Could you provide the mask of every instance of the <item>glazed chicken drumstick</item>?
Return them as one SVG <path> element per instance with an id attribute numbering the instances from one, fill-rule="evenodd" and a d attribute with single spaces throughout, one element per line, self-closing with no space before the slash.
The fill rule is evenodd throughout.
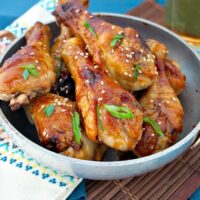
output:
<path id="1" fill-rule="evenodd" d="M 97 148 L 97 144 L 89 140 L 83 133 L 81 130 L 80 140 L 76 141 L 74 136 L 72 119 L 74 115 L 75 111 L 75 103 L 67 99 L 57 95 L 51 93 L 36 98 L 27 106 L 26 110 L 31 116 L 36 126 L 40 140 L 45 147 L 56 152 L 61 153 L 67 156 L 81 159 L 94 160 L 95 154 Z"/>
<path id="2" fill-rule="evenodd" d="M 125 151 L 132 150 L 140 139 L 142 130 L 142 113 L 139 109 L 139 106 L 134 97 L 128 92 L 123 89 L 116 83 L 98 66 L 93 64 L 91 59 L 85 49 L 85 46 L 82 40 L 77 38 L 72 38 L 67 41 L 62 53 L 62 57 L 69 69 L 75 82 L 76 90 L 76 100 L 77 106 L 83 119 L 83 122 L 87 137 L 93 141 L 103 143 L 115 149 Z"/>
<path id="3" fill-rule="evenodd" d="M 70 27 L 76 35 L 80 36 L 84 41 L 90 53 L 93 58 L 94 63 L 98 64 L 108 70 L 113 79 L 117 81 L 121 86 L 127 90 L 131 91 L 135 91 L 140 90 L 146 88 L 152 84 L 154 79 L 156 75 L 156 71 L 154 61 L 154 57 L 143 40 L 142 39 L 137 31 L 132 28 L 122 28 L 104 21 L 97 17 L 89 13 L 81 3 L 80 0 L 60 0 L 58 3 L 56 13 L 57 21 L 66 25 Z M 140 73 L 136 78 L 136 74 Z"/>
<path id="4" fill-rule="evenodd" d="M 157 152 L 165 149 L 170 146 L 176 141 L 178 134 L 182 131 L 183 123 L 183 108 L 173 89 L 172 89 L 168 80 L 166 76 L 165 68 L 165 64 L 164 60 L 160 59 L 161 58 L 156 57 L 156 64 L 158 71 L 158 75 L 156 80 L 153 84 L 139 101 L 139 102 L 143 109 L 144 115 L 144 119 L 142 139 L 139 142 L 133 152 L 138 156 L 145 156 L 150 155 Z"/>
<path id="5" fill-rule="evenodd" d="M 158 58 L 162 59 L 165 65 L 165 74 L 167 78 L 169 81 L 171 87 L 173 88 L 177 95 L 181 93 L 185 87 L 186 83 L 186 79 L 185 75 L 181 72 L 180 68 L 177 63 L 171 60 L 167 59 L 167 47 L 163 44 L 157 41 L 152 39 L 147 39 L 146 42 L 150 49 L 153 54 Z"/>
<path id="6" fill-rule="evenodd" d="M 26 33 L 27 45 L 23 48 L 15 53 L 12 57 L 8 59 L 0 69 L 0 99 L 6 101 L 10 101 L 10 105 L 13 111 L 17 109 L 22 105 L 27 105 L 35 96 L 49 92 L 50 89 L 55 80 L 55 76 L 54 69 L 51 58 L 49 54 L 49 49 L 50 31 L 49 27 L 38 22 Z"/>

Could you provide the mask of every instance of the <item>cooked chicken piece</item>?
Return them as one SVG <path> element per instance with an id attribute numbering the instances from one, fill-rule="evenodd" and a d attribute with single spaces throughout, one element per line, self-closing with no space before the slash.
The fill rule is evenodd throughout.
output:
<path id="1" fill-rule="evenodd" d="M 111 24 L 102 20 L 86 11 L 83 5 L 77 0 L 60 0 L 57 7 L 56 15 L 58 22 L 62 23 L 68 26 L 72 29 L 74 33 L 82 38 L 86 44 L 90 54 L 92 55 L 94 63 L 106 68 L 109 72 L 113 79 L 120 83 L 123 88 L 130 91 L 135 91 L 140 90 L 146 88 L 152 84 L 156 74 L 154 58 L 151 52 L 140 36 L 138 32 L 132 28 L 124 28 L 117 26 Z"/>
<path id="2" fill-rule="evenodd" d="M 63 46 L 68 39 L 72 36 L 72 34 L 69 28 L 64 25 L 61 24 L 61 32 L 59 36 L 55 39 L 55 42 L 53 46 L 51 51 L 51 55 L 53 59 L 53 64 L 55 68 L 57 79 L 60 75 L 61 74 L 66 74 L 67 72 L 67 66 L 66 68 L 62 60 L 61 55 L 62 50 Z"/>
<path id="3" fill-rule="evenodd" d="M 180 66 L 175 61 L 171 60 L 168 60 L 167 58 L 165 65 L 165 69 L 166 75 L 172 88 L 174 89 L 177 95 L 178 95 L 183 91 L 186 86 L 186 79 L 185 75 L 181 72 Z"/>
<path id="4" fill-rule="evenodd" d="M 50 89 L 55 80 L 55 75 L 52 60 L 49 54 L 49 47 L 50 31 L 49 27 L 38 22 L 26 33 L 27 45 L 23 48 L 15 53 L 12 57 L 6 60 L 4 64 L 0 70 L 0 99 L 6 101 L 10 101 L 10 105 L 12 110 L 16 110 L 22 105 L 28 104 L 32 98 L 36 97 L 35 96 L 49 92 Z"/>
<path id="5" fill-rule="evenodd" d="M 90 160 L 94 159 L 97 148 L 98 145 L 88 139 L 81 130 L 81 144 L 77 143 L 74 137 L 74 133 L 72 120 L 75 110 L 75 103 L 67 99 L 57 95 L 48 93 L 48 94 L 35 98 L 27 108 L 27 112 L 31 115 L 33 120 L 35 123 L 38 133 L 40 139 L 43 145 L 47 148 L 56 152 L 58 152 L 71 157 Z"/>
<path id="6" fill-rule="evenodd" d="M 143 109 L 145 116 L 150 118 L 150 120 L 154 120 L 154 125 L 157 121 L 157 124 L 163 134 L 159 135 L 157 131 L 153 128 L 153 126 L 147 123 L 149 121 L 144 121 L 142 138 L 136 146 L 134 153 L 138 156 L 145 156 L 150 155 L 157 152 L 165 149 L 171 145 L 176 141 L 178 134 L 182 131 L 183 123 L 183 108 L 173 89 L 172 89 L 166 76 L 165 68 L 165 64 L 162 59 L 156 58 L 156 65 L 159 73 L 156 80 L 152 86 L 148 90 L 146 94 L 141 98 L 139 102 Z"/>
<path id="7" fill-rule="evenodd" d="M 76 92 L 76 99 L 77 105 L 83 119 L 83 123 L 87 137 L 93 141 L 97 141 L 115 149 L 125 151 L 132 150 L 140 139 L 142 130 L 142 113 L 137 102 L 133 96 L 116 83 L 98 66 L 93 64 L 91 59 L 85 49 L 84 44 L 81 39 L 73 38 L 68 40 L 62 53 L 62 57 L 69 69 L 75 82 Z"/>
<path id="8" fill-rule="evenodd" d="M 163 44 L 157 41 L 152 39 L 150 39 L 146 40 L 146 42 L 149 47 L 154 55 L 159 58 L 162 59 L 165 64 L 165 68 L 166 76 L 168 79 L 171 86 L 175 91 L 177 95 L 181 93 L 185 87 L 186 83 L 186 79 L 185 75 L 181 72 L 181 70 L 179 66 L 176 62 L 167 59 L 167 47 Z"/>

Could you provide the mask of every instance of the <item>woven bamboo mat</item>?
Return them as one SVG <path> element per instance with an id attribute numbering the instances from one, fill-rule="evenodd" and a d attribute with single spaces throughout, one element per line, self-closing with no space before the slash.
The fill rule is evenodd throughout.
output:
<path id="1" fill-rule="evenodd" d="M 197 141 L 189 150 L 173 162 L 157 170 L 139 177 L 130 178 L 122 180 L 108 181 L 93 181 L 89 180 L 87 183 L 87 188 L 88 200 L 129 200 L 129 199 L 136 200 L 140 199 L 143 200 L 165 200 L 169 199 L 172 200 L 186 200 L 200 185 L 200 144 L 196 145 L 200 142 Z M 149 0 L 142 4 L 138 7 L 128 12 L 128 14 L 141 17 L 158 23 L 160 24 L 164 24 L 164 10 L 158 5 L 154 3 L 154 1 Z"/>

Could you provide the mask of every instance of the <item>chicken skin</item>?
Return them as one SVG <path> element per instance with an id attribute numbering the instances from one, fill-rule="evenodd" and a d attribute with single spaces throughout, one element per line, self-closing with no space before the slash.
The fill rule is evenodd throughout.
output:
<path id="1" fill-rule="evenodd" d="M 156 80 L 152 86 L 148 90 L 141 98 L 139 102 L 143 109 L 144 115 L 148 117 L 152 120 L 159 125 L 163 135 L 159 135 L 155 130 L 152 125 L 144 121 L 143 127 L 143 131 L 142 138 L 136 146 L 134 150 L 135 154 L 140 157 L 150 155 L 157 152 L 165 149 L 170 146 L 176 141 L 178 134 L 182 131 L 183 123 L 183 108 L 173 89 L 172 89 L 168 80 L 166 76 L 165 68 L 165 64 L 162 59 L 156 58 L 156 64 L 158 71 L 158 75 Z"/>
<path id="2" fill-rule="evenodd" d="M 67 41 L 62 53 L 62 57 L 69 69 L 75 82 L 76 92 L 76 102 L 82 118 L 87 137 L 93 141 L 103 143 L 108 146 L 115 149 L 125 151 L 132 150 L 140 139 L 142 131 L 142 118 L 143 116 L 138 104 L 134 97 L 128 92 L 122 88 L 119 84 L 114 82 L 98 65 L 94 65 L 91 58 L 85 50 L 85 46 L 82 40 L 78 38 L 72 38 Z"/>
<path id="3" fill-rule="evenodd" d="M 64 24 L 68 26 L 72 29 L 74 33 L 83 39 L 89 52 L 93 58 L 94 63 L 105 68 L 110 73 L 111 77 L 115 80 L 125 89 L 129 91 L 135 91 L 144 89 L 150 86 L 156 76 L 156 72 L 154 60 L 154 57 L 149 49 L 145 43 L 139 35 L 137 31 L 132 28 L 123 28 L 109 23 L 104 21 L 97 17 L 90 14 L 80 2 L 79 0 L 60 0 L 58 3 L 56 13 L 57 21 Z M 139 73 L 139 75 L 136 79 L 135 73 Z"/>
<path id="4" fill-rule="evenodd" d="M 51 58 L 49 54 L 49 47 L 50 31 L 49 27 L 38 22 L 26 33 L 27 45 L 15 53 L 12 57 L 5 61 L 3 65 L 0 70 L 0 99 L 6 101 L 10 101 L 10 105 L 12 110 L 18 109 L 21 105 L 25 105 L 29 103 L 31 99 L 39 95 L 49 92 L 50 89 L 55 80 L 55 76 L 54 69 Z"/>
<path id="5" fill-rule="evenodd" d="M 165 70 L 167 79 L 168 79 L 171 86 L 173 88 L 177 95 L 181 93 L 185 87 L 186 83 L 186 79 L 185 75 L 181 72 L 179 65 L 175 62 L 171 60 L 167 59 L 167 47 L 163 44 L 157 41 L 152 39 L 147 39 L 146 42 L 153 54 L 157 57 L 161 59 L 162 59 L 165 64 Z"/>
<path id="6" fill-rule="evenodd" d="M 56 152 L 64 154 L 64 155 L 76 158 L 90 160 L 94 159 L 97 146 L 98 145 L 86 138 L 82 130 L 81 139 L 81 144 L 76 143 L 74 137 L 72 121 L 73 115 L 75 111 L 75 103 L 67 99 L 57 95 L 48 93 L 48 94 L 35 98 L 27 107 L 26 111 L 30 114 L 36 126 L 40 140 L 45 147 Z"/>
<path id="7" fill-rule="evenodd" d="M 62 60 L 61 55 L 62 50 L 65 43 L 72 35 L 72 34 L 69 28 L 61 24 L 61 28 L 60 26 L 61 31 L 60 35 L 55 39 L 55 42 L 53 46 L 51 51 L 51 55 L 53 59 L 53 65 L 54 65 L 57 78 L 61 75 L 59 74 L 66 74 L 67 72 L 67 66 L 66 68 Z"/>

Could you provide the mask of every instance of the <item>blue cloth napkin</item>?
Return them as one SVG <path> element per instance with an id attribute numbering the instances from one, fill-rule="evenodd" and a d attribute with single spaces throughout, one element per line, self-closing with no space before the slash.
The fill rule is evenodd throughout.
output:
<path id="1" fill-rule="evenodd" d="M 84 179 L 79 185 L 70 196 L 68 199 L 69 200 L 86 200 L 86 182 Z"/>

